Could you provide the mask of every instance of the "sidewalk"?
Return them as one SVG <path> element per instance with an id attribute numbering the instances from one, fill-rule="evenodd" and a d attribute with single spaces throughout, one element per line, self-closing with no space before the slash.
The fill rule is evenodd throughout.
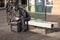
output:
<path id="1" fill-rule="evenodd" d="M 1 25 L 0 26 L 0 40 L 60 40 L 60 37 L 58 37 L 56 36 L 60 36 L 59 34 L 60 32 L 56 32 L 55 35 L 56 37 L 52 37 L 54 34 L 51 33 L 50 35 L 52 35 L 52 36 L 48 36 L 48 34 L 46 35 L 44 35 L 44 29 L 42 29 L 34 28 L 26 32 L 19 32 L 21 33 L 11 32 L 10 30 L 10 26 L 7 25 L 6 18 L 6 14 L 5 10 L 0 10 L 0 24 L 3 24 Z M 31 25 L 30 29 L 32 27 Z"/>
<path id="2" fill-rule="evenodd" d="M 5 8 L 4 7 L 0 7 L 0 10 L 4 10 Z"/>

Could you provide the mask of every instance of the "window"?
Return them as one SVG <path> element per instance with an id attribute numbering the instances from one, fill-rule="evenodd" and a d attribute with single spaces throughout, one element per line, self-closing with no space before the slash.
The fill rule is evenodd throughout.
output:
<path id="1" fill-rule="evenodd" d="M 53 4 L 53 0 L 45 0 L 45 4 L 46 8 L 45 9 L 47 10 L 44 10 L 48 13 L 51 13 L 52 11 Z"/>
<path id="2" fill-rule="evenodd" d="M 36 5 L 42 5 L 42 1 L 40 0 L 36 0 Z"/>
<path id="3" fill-rule="evenodd" d="M 53 5 L 53 1 L 51 0 L 46 0 L 45 4 L 47 5 L 45 6 L 52 6 Z"/>
<path id="4" fill-rule="evenodd" d="M 47 0 L 46 3 L 48 5 L 52 5 L 52 0 Z"/>

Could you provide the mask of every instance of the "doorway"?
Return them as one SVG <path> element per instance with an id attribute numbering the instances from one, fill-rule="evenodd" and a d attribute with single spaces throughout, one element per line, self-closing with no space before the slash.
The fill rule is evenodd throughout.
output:
<path id="1" fill-rule="evenodd" d="M 4 0 L 0 0 L 0 7 L 4 7 Z"/>
<path id="2" fill-rule="evenodd" d="M 23 5 L 27 5 L 27 0 L 21 0 L 21 4 Z"/>

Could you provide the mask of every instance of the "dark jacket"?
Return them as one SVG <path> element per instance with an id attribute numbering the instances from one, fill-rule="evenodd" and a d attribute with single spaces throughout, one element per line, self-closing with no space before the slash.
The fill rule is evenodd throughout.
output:
<path id="1" fill-rule="evenodd" d="M 6 6 L 6 11 L 9 12 L 11 11 L 13 7 L 12 6 L 10 2 L 8 2 Z"/>
<path id="2" fill-rule="evenodd" d="M 25 20 L 26 21 L 30 21 L 31 17 L 30 15 L 25 9 L 21 8 L 19 9 L 20 11 L 21 18 L 23 16 Z"/>

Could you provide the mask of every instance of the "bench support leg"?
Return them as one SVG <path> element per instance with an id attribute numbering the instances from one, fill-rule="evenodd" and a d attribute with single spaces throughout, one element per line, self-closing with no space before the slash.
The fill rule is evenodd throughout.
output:
<path id="1" fill-rule="evenodd" d="M 27 23 L 27 30 L 29 30 L 28 24 L 28 20 Z"/>
<path id="2" fill-rule="evenodd" d="M 45 34 L 52 33 L 53 32 L 53 28 L 50 29 L 48 28 L 45 29 Z"/>
<path id="3" fill-rule="evenodd" d="M 48 31 L 47 27 L 45 30 L 45 34 L 47 34 L 47 29 Z"/>

